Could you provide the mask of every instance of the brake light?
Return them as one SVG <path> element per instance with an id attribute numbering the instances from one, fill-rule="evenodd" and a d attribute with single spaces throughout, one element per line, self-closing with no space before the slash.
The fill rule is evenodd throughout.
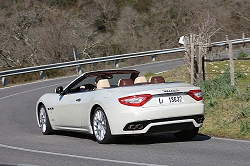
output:
<path id="1" fill-rule="evenodd" d="M 190 90 L 188 93 L 188 95 L 195 99 L 197 101 L 199 101 L 203 99 L 201 90 Z"/>
<path id="2" fill-rule="evenodd" d="M 153 96 L 150 94 L 144 94 L 140 95 L 136 95 L 124 97 L 118 99 L 119 102 L 124 105 L 131 106 L 142 106 Z"/>

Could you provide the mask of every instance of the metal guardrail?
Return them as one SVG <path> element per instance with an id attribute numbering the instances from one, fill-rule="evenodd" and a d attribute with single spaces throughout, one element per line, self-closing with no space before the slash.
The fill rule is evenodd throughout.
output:
<path id="1" fill-rule="evenodd" d="M 250 42 L 250 38 L 245 38 L 243 42 L 243 39 L 239 39 L 231 40 L 232 42 L 232 44 L 241 44 L 245 43 Z M 217 46 L 223 46 L 227 45 L 227 41 L 221 41 L 219 42 L 215 42 L 211 43 L 211 45 L 212 47 Z M 208 45 L 205 45 L 206 48 Z"/>
<path id="2" fill-rule="evenodd" d="M 175 53 L 184 51 L 184 47 L 181 47 L 177 48 L 173 48 L 169 49 L 157 50 L 142 52 L 133 53 L 110 56 L 88 59 L 80 60 L 67 62 L 38 66 L 10 70 L 2 71 L 0 73 L 0 77 L 4 77 L 8 76 L 21 74 L 35 72 L 53 69 L 63 68 L 75 66 L 80 65 L 95 63 L 109 61 L 115 61 L 116 63 L 117 68 L 118 66 L 118 60 L 126 59 L 131 58 L 147 56 L 152 56 L 153 60 L 155 55 L 164 54 Z M 238 39 L 232 40 L 232 44 L 241 44 L 246 42 L 250 42 L 250 38 L 245 38 L 244 40 L 240 39 Z M 211 43 L 211 47 L 227 45 L 227 41 L 223 41 L 219 42 L 215 42 Z M 204 45 L 204 47 L 209 47 L 206 45 Z"/>
<path id="3" fill-rule="evenodd" d="M 166 54 L 180 52 L 184 51 L 184 47 L 179 47 L 181 48 L 176 48 L 160 50 L 149 51 L 143 52 L 139 52 L 135 53 L 118 55 L 102 57 L 95 58 L 82 60 L 73 61 L 60 63 L 44 65 L 40 66 L 36 66 L 32 67 L 24 68 L 9 70 L 4 71 L 0 72 L 0 77 L 3 77 L 13 75 L 28 73 L 33 72 L 42 71 L 46 70 L 62 68 L 75 66 L 80 65 L 95 63 L 109 61 L 114 61 L 131 58 L 147 56 L 150 56 L 162 54 Z"/>

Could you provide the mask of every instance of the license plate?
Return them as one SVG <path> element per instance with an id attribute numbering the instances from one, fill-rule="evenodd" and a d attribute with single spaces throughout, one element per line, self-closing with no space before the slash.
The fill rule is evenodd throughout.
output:
<path id="1" fill-rule="evenodd" d="M 158 104 L 167 104 L 176 103 L 180 103 L 184 102 L 184 100 L 183 96 L 171 96 L 167 97 L 160 97 L 156 99 Z"/>

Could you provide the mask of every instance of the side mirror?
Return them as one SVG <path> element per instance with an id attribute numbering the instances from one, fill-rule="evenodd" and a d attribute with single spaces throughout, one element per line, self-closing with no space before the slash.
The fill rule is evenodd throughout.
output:
<path id="1" fill-rule="evenodd" d="M 55 89 L 55 93 L 60 94 L 62 94 L 63 90 L 63 88 L 64 87 L 60 86 Z"/>

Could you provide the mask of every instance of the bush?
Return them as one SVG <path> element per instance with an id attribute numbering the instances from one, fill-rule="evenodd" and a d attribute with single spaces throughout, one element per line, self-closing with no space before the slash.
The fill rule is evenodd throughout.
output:
<path id="1" fill-rule="evenodd" d="M 107 16 L 105 13 L 101 13 L 99 17 L 95 22 L 95 25 L 100 32 L 107 32 L 107 25 L 106 25 L 108 17 Z"/>
<path id="2" fill-rule="evenodd" d="M 7 6 L 0 4 L 0 10 L 7 8 Z"/>
<path id="3" fill-rule="evenodd" d="M 241 50 L 238 54 L 238 58 L 243 58 L 248 57 L 248 55 L 245 51 Z"/>
<path id="4" fill-rule="evenodd" d="M 250 122 L 247 120 L 242 120 L 240 128 L 241 128 L 241 131 L 243 135 L 248 133 L 250 130 Z"/>
<path id="5" fill-rule="evenodd" d="M 119 13 L 113 10 L 114 11 L 109 11 L 108 13 L 104 12 L 101 12 L 101 13 L 97 19 L 96 19 L 94 24 L 96 28 L 97 28 L 99 32 L 103 33 L 112 32 L 116 29 L 116 24 L 117 20 L 119 17 Z"/>
<path id="6" fill-rule="evenodd" d="M 236 89 L 234 86 L 231 86 L 230 75 L 229 70 L 228 68 L 224 74 L 223 72 L 223 75 L 216 77 L 210 80 L 204 81 L 202 82 L 200 86 L 202 90 L 203 96 L 206 101 L 206 104 L 211 107 L 215 106 L 217 103 L 217 98 L 228 98 L 232 96 Z"/>
<path id="7" fill-rule="evenodd" d="M 246 89 L 246 101 L 250 101 L 250 84 L 249 84 Z"/>
<path id="8" fill-rule="evenodd" d="M 243 79 L 248 77 L 243 73 L 244 72 L 238 71 L 235 75 L 235 79 L 239 78 L 243 78 Z"/>
<path id="9" fill-rule="evenodd" d="M 134 9 L 138 11 L 136 12 L 143 13 L 149 13 L 150 11 L 150 6 L 152 5 L 150 0 L 140 0 L 136 1 L 136 2 L 134 6 Z"/>
<path id="10" fill-rule="evenodd" d="M 69 5 L 71 5 L 71 4 L 76 2 L 76 0 L 48 0 L 46 1 L 50 3 L 49 4 L 53 6 L 56 5 L 60 6 L 61 7 L 65 7 Z"/>

